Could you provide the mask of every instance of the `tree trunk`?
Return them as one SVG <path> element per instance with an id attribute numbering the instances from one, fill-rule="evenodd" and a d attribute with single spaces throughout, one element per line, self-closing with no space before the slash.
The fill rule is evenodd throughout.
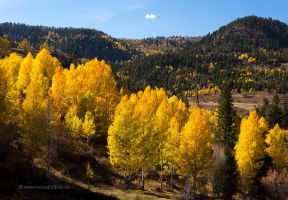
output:
<path id="1" fill-rule="evenodd" d="M 163 162 L 161 154 L 160 157 L 160 169 L 161 167 L 160 172 L 160 191 L 162 191 L 163 187 Z"/>
<path id="2" fill-rule="evenodd" d="M 170 171 L 171 169 L 170 174 L 170 191 L 173 191 L 174 184 L 173 181 L 174 183 L 173 177 L 174 179 L 174 168 L 172 163 L 170 167 L 171 168 Z"/>
<path id="3" fill-rule="evenodd" d="M 144 177 L 144 167 L 142 167 L 141 174 L 141 182 L 142 180 L 141 190 L 144 190 L 144 186 L 145 182 Z"/>
<path id="4" fill-rule="evenodd" d="M 49 129 L 48 143 L 48 147 L 47 162 L 47 177 L 50 177 L 51 175 L 51 133 Z"/>
<path id="5" fill-rule="evenodd" d="M 196 96 L 197 106 L 201 105 L 200 104 L 199 99 L 198 88 L 196 92 Z"/>
<path id="6" fill-rule="evenodd" d="M 33 164 L 33 150 L 30 150 L 30 151 L 28 155 L 27 163 L 32 164 Z"/>
<path id="7" fill-rule="evenodd" d="M 48 145 L 47 160 L 47 177 L 50 177 L 51 175 L 51 126 L 50 128 L 51 122 L 51 118 L 50 120 L 51 114 L 51 104 L 49 100 L 48 105 L 48 110 L 49 108 L 48 113 L 47 121 L 48 133 Z"/>
<path id="8" fill-rule="evenodd" d="M 57 128 L 57 143 L 56 147 L 57 155 L 59 153 L 60 145 L 60 140 L 59 142 L 60 138 L 60 121 Z"/>

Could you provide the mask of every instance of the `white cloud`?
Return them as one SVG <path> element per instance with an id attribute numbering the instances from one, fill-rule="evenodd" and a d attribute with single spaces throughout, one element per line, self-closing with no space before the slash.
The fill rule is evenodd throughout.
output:
<path id="1" fill-rule="evenodd" d="M 153 20 L 157 18 L 158 17 L 154 14 L 146 14 L 145 18 L 149 20 Z"/>

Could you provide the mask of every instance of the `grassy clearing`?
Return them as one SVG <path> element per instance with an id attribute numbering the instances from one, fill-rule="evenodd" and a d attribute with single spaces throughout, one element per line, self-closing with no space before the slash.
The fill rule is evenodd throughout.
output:
<path id="1" fill-rule="evenodd" d="M 242 93 L 241 94 L 237 93 L 232 94 L 233 102 L 233 104 L 235 108 L 241 115 L 245 115 L 249 113 L 250 110 L 254 108 L 263 103 L 263 98 L 267 98 L 270 102 L 273 98 L 273 94 L 267 92 L 259 91 L 255 91 L 250 94 Z M 214 110 L 217 108 L 218 104 L 219 94 L 215 94 L 211 95 L 204 95 L 199 97 L 200 106 L 201 106 L 208 109 Z M 196 98 L 191 98 L 189 102 L 191 103 L 195 103 L 196 102 Z"/>

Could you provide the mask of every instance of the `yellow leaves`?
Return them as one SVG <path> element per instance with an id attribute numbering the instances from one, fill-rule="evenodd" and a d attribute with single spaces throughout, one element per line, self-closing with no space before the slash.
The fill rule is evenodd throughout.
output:
<path id="1" fill-rule="evenodd" d="M 87 111 L 89 112 L 86 112 L 84 121 L 82 126 L 83 130 L 83 136 L 86 138 L 93 136 L 95 133 L 95 129 L 94 118 L 91 112 Z"/>
<path id="2" fill-rule="evenodd" d="M 196 107 L 191 109 L 190 110 L 190 114 L 188 122 L 185 125 L 180 137 L 179 156 L 177 162 L 180 168 L 180 174 L 183 176 L 189 176 L 193 174 L 192 178 L 196 181 L 206 175 L 208 170 L 212 167 L 213 159 L 213 152 L 212 148 L 213 138 L 213 131 L 210 119 L 212 114 L 201 108 Z"/>
<path id="3" fill-rule="evenodd" d="M 15 53 L 11 53 L 9 56 L 4 58 L 5 59 L 0 60 L 0 66 L 5 72 L 6 79 L 8 84 L 8 90 L 12 90 L 12 88 L 15 84 L 17 81 L 18 74 L 21 62 L 22 62 L 22 58 L 17 54 Z"/>
<path id="4" fill-rule="evenodd" d="M 57 67 L 61 67 L 61 65 L 59 61 L 55 58 L 50 55 L 49 51 L 45 48 L 43 48 L 37 55 L 33 63 L 33 67 L 31 72 L 31 76 L 36 76 L 39 74 L 44 74 L 48 79 L 50 84 L 51 84 L 52 78 L 55 72 L 55 70 Z"/>
<path id="5" fill-rule="evenodd" d="M 264 139 L 262 138 L 263 132 L 267 130 L 268 126 L 264 118 L 259 118 L 256 112 L 256 110 L 252 110 L 250 113 L 248 118 L 243 118 L 241 122 L 240 133 L 238 141 L 235 147 L 235 159 L 236 159 L 242 182 L 244 188 L 253 185 L 253 180 L 256 175 L 257 171 L 262 167 L 263 163 L 260 159 L 264 158 Z"/>
<path id="6" fill-rule="evenodd" d="M 71 133 L 72 136 L 77 139 L 84 138 L 86 139 L 89 138 L 95 134 L 95 129 L 94 118 L 91 112 L 86 112 L 84 120 L 83 120 L 77 116 L 77 110 L 76 106 L 72 106 L 68 111 L 65 117 L 66 125 L 69 129 Z"/>
<path id="7" fill-rule="evenodd" d="M 95 120 L 99 121 L 96 128 L 99 129 L 99 135 L 105 135 L 112 120 L 114 114 L 115 108 L 119 100 L 119 92 L 116 86 L 116 81 L 113 75 L 111 68 L 103 61 L 98 61 L 96 58 L 82 65 L 78 65 L 76 69 L 74 65 L 70 65 L 70 70 L 65 71 L 64 89 L 63 93 L 65 94 L 66 98 L 64 99 L 65 105 L 72 106 L 70 105 L 75 105 L 85 114 L 88 110 L 95 116 Z M 86 106 L 87 103 L 90 106 Z"/>
<path id="8" fill-rule="evenodd" d="M 247 53 L 243 53 L 245 54 L 241 54 L 239 57 L 240 60 L 244 59 L 248 59 L 248 57 L 249 57 Z"/>
<path id="9" fill-rule="evenodd" d="M 11 45 L 10 41 L 6 38 L 4 37 L 0 37 L 0 55 L 1 57 L 6 56 L 8 56 L 11 51 Z"/>
<path id="10" fill-rule="evenodd" d="M 247 61 L 249 63 L 251 63 L 256 62 L 256 58 L 252 57 L 249 57 Z"/>
<path id="11" fill-rule="evenodd" d="M 22 40 L 21 40 L 18 45 L 18 48 L 21 49 L 26 53 L 30 52 L 34 49 L 33 48 L 28 40 L 26 38 Z"/>
<path id="12" fill-rule="evenodd" d="M 256 58 L 253 57 L 248 55 L 247 53 L 243 53 L 245 54 L 241 54 L 239 57 L 239 60 L 243 60 L 243 59 L 247 60 L 248 63 L 251 63 L 256 62 Z"/>
<path id="13" fill-rule="evenodd" d="M 268 122 L 264 119 L 266 118 L 262 117 L 259 119 L 259 125 L 261 129 L 261 132 L 268 131 L 269 127 Z"/>
<path id="14" fill-rule="evenodd" d="M 94 172 L 92 168 L 91 167 L 90 163 L 88 161 L 85 167 L 86 169 L 86 176 L 89 180 L 90 179 L 94 177 Z"/>
<path id="15" fill-rule="evenodd" d="M 138 97 L 134 94 L 132 94 L 129 99 L 127 96 L 122 97 L 120 102 L 116 108 L 115 115 L 113 123 L 109 128 L 108 135 L 108 147 L 110 158 L 111 164 L 117 167 L 126 175 L 135 172 L 139 169 L 141 164 L 140 162 L 140 157 L 137 150 L 137 138 L 139 135 L 139 125 L 137 113 L 136 114 L 135 109 L 138 103 Z"/>
<path id="16" fill-rule="evenodd" d="M 179 144 L 180 132 L 186 121 L 187 115 L 187 109 L 184 103 L 175 96 L 168 98 L 164 90 L 159 88 L 153 89 L 149 85 L 143 92 L 141 91 L 128 97 L 126 96 L 122 97 L 120 102 L 116 108 L 113 124 L 109 127 L 108 136 L 108 146 L 111 164 L 118 168 L 126 175 L 133 173 L 140 169 L 141 167 L 148 168 L 158 163 L 165 163 L 170 166 L 175 164 L 175 158 Z"/>
<path id="17" fill-rule="evenodd" d="M 16 83 L 17 88 L 19 91 L 24 90 L 25 90 L 28 85 L 30 82 L 30 72 L 31 72 L 34 59 L 32 55 L 29 53 L 24 59 L 20 66 L 19 72 L 18 75 L 18 79 Z"/>
<path id="18" fill-rule="evenodd" d="M 286 166 L 288 165 L 288 150 L 285 143 L 285 137 L 287 137 L 288 135 L 288 131 L 280 129 L 279 125 L 277 124 L 274 128 L 270 130 L 265 141 L 269 147 L 265 150 L 268 154 L 273 160 L 273 165 L 278 169 L 282 169 Z"/>
<path id="19" fill-rule="evenodd" d="M 198 90 L 199 89 L 195 90 L 197 89 L 190 91 L 186 91 L 185 94 L 191 96 L 197 96 L 197 92 L 199 96 L 200 95 L 207 95 L 216 94 L 220 93 L 220 89 L 216 86 L 212 86 L 214 85 L 207 87 L 209 88 L 205 88 Z"/>
<path id="20" fill-rule="evenodd" d="M 212 72 L 215 68 L 215 64 L 211 62 L 209 65 L 209 68 Z"/>

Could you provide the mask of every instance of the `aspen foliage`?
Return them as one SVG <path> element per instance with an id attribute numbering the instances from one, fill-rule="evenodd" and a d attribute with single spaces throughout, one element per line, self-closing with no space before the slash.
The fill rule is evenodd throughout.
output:
<path id="1" fill-rule="evenodd" d="M 70 66 L 70 70 L 64 71 L 65 78 L 61 75 L 61 71 L 58 72 L 58 79 L 59 79 L 58 87 L 61 87 L 63 81 L 65 86 L 58 92 L 63 91 L 66 97 L 67 98 L 57 100 L 63 102 L 62 109 L 67 109 L 71 106 L 77 106 L 77 113 L 78 117 L 83 118 L 85 117 L 87 111 L 91 112 L 95 119 L 96 133 L 100 136 L 104 137 L 107 133 L 108 127 L 111 123 L 113 118 L 116 106 L 119 101 L 119 92 L 116 86 L 116 81 L 114 78 L 111 68 L 103 61 L 98 61 L 96 58 L 82 65 L 77 66 L 77 69 L 73 64 Z M 57 77 L 54 78 L 57 80 Z M 57 87 L 55 82 L 56 89 Z M 64 80 L 60 80 L 61 78 Z"/>
<path id="2" fill-rule="evenodd" d="M 110 163 L 114 166 L 119 169 L 122 174 L 127 178 L 132 174 L 137 172 L 141 167 L 140 158 L 137 151 L 136 141 L 138 136 L 140 135 L 139 128 L 140 125 L 138 120 L 140 116 L 135 111 L 136 108 L 139 101 L 137 94 L 132 94 L 129 99 L 127 96 L 122 97 L 120 102 L 117 107 L 115 112 L 115 116 L 114 120 L 112 124 L 109 128 L 108 135 L 108 146 Z"/>
<path id="3" fill-rule="evenodd" d="M 16 85 L 18 74 L 22 60 L 23 60 L 20 56 L 15 53 L 11 53 L 9 56 L 4 58 L 5 59 L 0 60 L 0 67 L 3 70 L 6 88 L 5 100 L 6 110 L 5 117 L 6 115 L 6 123 L 9 124 L 16 124 L 19 119 L 19 111 L 18 106 L 19 108 L 19 103 L 18 92 L 16 88 Z"/>
<path id="4" fill-rule="evenodd" d="M 31 53 L 29 53 L 24 59 L 20 66 L 19 72 L 18 74 L 18 78 L 16 83 L 17 89 L 18 90 L 24 94 L 26 93 L 26 89 L 28 85 L 29 84 L 31 79 L 30 78 L 30 73 L 32 69 L 32 64 L 33 66 L 34 59 Z"/>
<path id="5" fill-rule="evenodd" d="M 288 131 L 280 129 L 279 125 L 277 123 L 274 128 L 269 131 L 269 133 L 266 138 L 265 142 L 267 143 L 268 147 L 266 150 L 266 151 L 273 161 L 273 166 L 274 164 L 275 168 L 280 170 L 288 166 L 288 153 L 287 144 L 285 141 L 285 139 L 288 135 Z"/>
<path id="6" fill-rule="evenodd" d="M 172 113 L 169 125 L 167 137 L 165 142 L 163 151 L 164 155 L 163 156 L 167 163 L 169 163 L 170 167 L 174 167 L 172 166 L 176 164 L 175 158 L 176 158 L 178 148 L 180 144 L 180 138 L 182 129 L 187 121 L 189 116 L 189 113 L 184 103 L 175 96 L 169 98 L 169 102 L 171 107 Z"/>
<path id="7" fill-rule="evenodd" d="M 139 117 L 139 135 L 137 138 L 136 144 L 139 157 L 141 158 L 141 167 L 144 169 L 151 166 L 157 161 L 158 157 L 156 151 L 158 150 L 160 137 L 155 130 L 155 125 L 156 113 L 158 108 L 161 103 L 167 96 L 164 90 L 157 88 L 153 90 L 150 86 L 147 86 L 143 93 L 141 92 L 138 93 L 139 102 L 136 108 L 135 107 L 135 111 Z"/>
<path id="8" fill-rule="evenodd" d="M 214 129 L 215 131 L 213 113 L 201 108 L 195 107 L 190 108 L 190 116 L 181 133 L 179 150 L 177 162 L 179 167 L 179 172 L 182 177 L 186 177 L 190 179 L 196 188 L 199 187 L 198 183 L 204 178 L 208 175 L 209 171 L 212 169 L 214 160 L 213 153 L 212 145 L 214 140 Z"/>
<path id="9" fill-rule="evenodd" d="M 243 118 L 241 122 L 240 133 L 238 141 L 235 147 L 235 157 L 240 175 L 241 181 L 243 188 L 249 188 L 254 183 L 254 179 L 256 176 L 258 171 L 263 165 L 264 152 L 265 148 L 264 143 L 263 134 L 267 129 L 267 123 L 264 118 L 259 118 L 256 112 L 256 110 L 252 110 L 247 118 Z"/>
<path id="10" fill-rule="evenodd" d="M 49 52 L 45 49 L 41 50 L 33 62 L 32 67 L 30 74 L 30 81 L 26 89 L 25 94 L 25 98 L 21 106 L 22 121 L 23 136 L 28 152 L 29 158 L 33 163 L 33 157 L 37 149 L 47 141 L 48 135 L 48 129 L 50 125 L 50 121 L 51 105 L 50 98 L 49 89 L 51 85 L 52 77 L 52 73 L 60 62 L 51 56 Z M 22 67 L 26 67 L 23 64 Z"/>

